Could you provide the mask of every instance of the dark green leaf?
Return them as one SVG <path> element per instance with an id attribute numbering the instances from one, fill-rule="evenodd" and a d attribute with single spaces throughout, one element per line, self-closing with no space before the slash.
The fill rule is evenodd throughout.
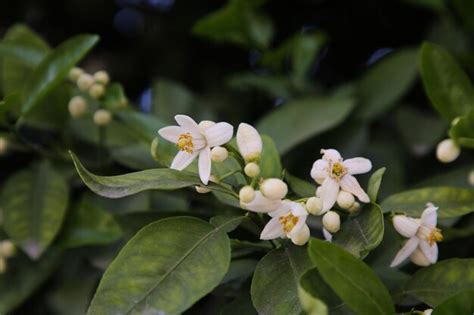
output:
<path id="1" fill-rule="evenodd" d="M 449 298 L 442 303 L 437 306 L 434 310 L 432 314 L 435 315 L 451 315 L 470 314 L 474 314 L 474 290 L 465 290 L 467 291 L 462 291 L 455 295 Z"/>
<path id="2" fill-rule="evenodd" d="M 241 73 L 231 77 L 228 81 L 229 86 L 234 89 L 241 90 L 247 90 L 254 89 L 262 91 L 269 95 L 269 96 L 283 98 L 290 98 L 292 93 L 291 92 L 289 81 L 287 77 L 283 76 L 267 75 L 251 73 Z"/>
<path id="3" fill-rule="evenodd" d="M 331 304 L 334 308 L 342 303 L 339 298 L 324 281 L 316 268 L 312 268 L 304 273 L 300 278 L 299 293 L 300 302 L 307 315 L 327 315 Z"/>
<path id="4" fill-rule="evenodd" d="M 382 180 L 382 178 L 385 172 L 386 168 L 384 167 L 379 169 L 371 175 L 370 179 L 369 179 L 367 192 L 370 198 L 370 201 L 374 203 L 377 201 L 377 198 L 380 187 Z"/>
<path id="5" fill-rule="evenodd" d="M 245 216 L 233 215 L 217 215 L 219 216 L 215 216 L 210 219 L 210 223 L 215 227 L 224 226 L 226 227 L 225 232 L 229 233 L 230 232 L 236 229 L 240 224 L 246 217 Z"/>
<path id="6" fill-rule="evenodd" d="M 153 94 L 153 100 L 154 112 L 157 117 L 164 122 L 173 124 L 175 123 L 174 116 L 177 114 L 191 114 L 191 111 L 195 96 L 187 89 L 179 83 L 168 80 L 160 80 L 154 83 Z"/>
<path id="7" fill-rule="evenodd" d="M 456 123 L 452 125 L 449 131 L 450 136 L 458 145 L 469 148 L 474 148 L 474 108 L 467 115 L 460 117 Z"/>
<path id="8" fill-rule="evenodd" d="M 275 144 L 271 138 L 265 135 L 261 135 L 262 139 L 263 145 L 262 153 L 260 161 L 260 168 L 261 170 L 260 175 L 264 178 L 269 178 L 271 177 L 280 178 L 282 171 L 280 156 L 275 145 Z"/>
<path id="9" fill-rule="evenodd" d="M 307 197 L 315 195 L 316 187 L 315 185 L 299 178 L 292 175 L 287 172 L 285 172 L 285 179 L 288 184 L 290 189 L 297 195 L 301 197 Z"/>

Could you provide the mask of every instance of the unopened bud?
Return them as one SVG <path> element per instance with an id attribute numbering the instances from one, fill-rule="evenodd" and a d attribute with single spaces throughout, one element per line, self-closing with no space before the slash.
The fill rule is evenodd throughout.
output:
<path id="1" fill-rule="evenodd" d="M 244 173 L 249 177 L 255 177 L 259 175 L 260 173 L 260 168 L 258 164 L 254 162 L 247 163 L 244 169 Z"/>
<path id="2" fill-rule="evenodd" d="M 78 67 L 75 67 L 70 70 L 68 76 L 69 78 L 72 82 L 76 82 L 79 78 L 84 72 L 83 69 L 82 69 Z"/>
<path id="3" fill-rule="evenodd" d="M 323 216 L 322 221 L 323 225 L 325 229 L 331 233 L 335 233 L 339 231 L 340 227 L 340 218 L 339 214 L 333 211 L 329 211 Z"/>
<path id="4" fill-rule="evenodd" d="M 77 85 L 80 90 L 84 92 L 88 90 L 94 83 L 94 79 L 93 78 L 90 74 L 84 73 L 82 74 L 81 74 L 77 81 Z"/>
<path id="5" fill-rule="evenodd" d="M 286 183 L 280 179 L 276 178 L 268 178 L 270 179 L 265 179 L 260 185 L 260 190 L 263 195 L 268 198 L 274 200 L 279 200 L 284 198 L 288 192 L 288 187 Z"/>
<path id="6" fill-rule="evenodd" d="M 100 126 L 104 126 L 110 123 L 112 119 L 111 113 L 107 110 L 103 109 L 99 109 L 94 113 L 93 120 L 96 125 Z"/>
<path id="7" fill-rule="evenodd" d="M 422 314 L 423 315 L 431 315 L 433 311 L 434 310 L 430 308 L 425 310 L 424 310 Z"/>
<path id="8" fill-rule="evenodd" d="M 205 194 L 210 192 L 211 190 L 208 188 L 200 186 L 195 186 L 196 191 L 201 194 Z"/>
<path id="9" fill-rule="evenodd" d="M 310 232 L 309 227 L 305 224 L 297 234 L 292 236 L 291 239 L 292 242 L 296 245 L 301 246 L 307 243 L 310 237 Z"/>
<path id="10" fill-rule="evenodd" d="M 7 138 L 3 137 L 0 137 L 0 155 L 3 155 L 7 152 L 8 148 L 8 142 Z"/>
<path id="11" fill-rule="evenodd" d="M 455 142 L 451 139 L 445 139 L 438 144 L 437 148 L 436 153 L 438 160 L 444 163 L 449 163 L 457 159 L 460 154 L 460 149 L 458 145 L 454 143 Z"/>
<path id="12" fill-rule="evenodd" d="M 323 204 L 321 199 L 317 197 L 310 197 L 306 202 L 306 208 L 308 212 L 314 215 L 320 215 L 322 210 Z"/>
<path id="13" fill-rule="evenodd" d="M 344 209 L 348 209 L 352 207 L 355 201 L 355 200 L 354 196 L 350 193 L 342 190 L 340 190 L 337 197 L 337 203 L 340 208 Z"/>
<path id="14" fill-rule="evenodd" d="M 110 79 L 109 75 L 106 71 L 100 70 L 102 71 L 96 71 L 98 72 L 94 73 L 93 77 L 95 81 L 95 82 L 99 83 L 103 85 L 107 85 L 109 83 Z"/>
<path id="15" fill-rule="evenodd" d="M 92 98 L 97 99 L 104 95 L 105 91 L 105 89 L 104 85 L 98 83 L 94 83 L 90 88 L 89 90 L 89 94 Z"/>
<path id="16" fill-rule="evenodd" d="M 219 146 L 215 146 L 211 151 L 211 158 L 213 162 L 221 162 L 225 161 L 228 157 L 228 152 L 226 148 Z"/>
<path id="17" fill-rule="evenodd" d="M 77 118 L 83 115 L 86 111 L 88 106 L 86 101 L 83 97 L 79 96 L 75 96 L 69 101 L 68 108 L 69 112 L 72 118 Z"/>
<path id="18" fill-rule="evenodd" d="M 8 258 L 14 255 L 16 250 L 15 251 L 15 246 L 12 241 L 8 240 L 4 240 L 0 242 L 0 257 Z"/>
<path id="19" fill-rule="evenodd" d="M 240 202 L 245 203 L 249 203 L 255 199 L 256 194 L 254 188 L 250 187 L 252 186 L 247 185 L 247 186 L 242 187 L 239 192 L 239 196 Z"/>
<path id="20" fill-rule="evenodd" d="M 474 186 L 474 170 L 471 170 L 468 175 L 468 183 L 472 186 Z"/>
<path id="21" fill-rule="evenodd" d="M 260 158 L 262 150 L 262 140 L 258 132 L 254 127 L 250 125 L 245 123 L 241 123 L 238 128 L 236 136 L 237 145 L 240 153 L 246 162 L 258 161 Z"/>
<path id="22" fill-rule="evenodd" d="M 359 211 L 361 207 L 360 203 L 356 201 L 354 203 L 348 210 L 350 213 L 355 213 Z"/>

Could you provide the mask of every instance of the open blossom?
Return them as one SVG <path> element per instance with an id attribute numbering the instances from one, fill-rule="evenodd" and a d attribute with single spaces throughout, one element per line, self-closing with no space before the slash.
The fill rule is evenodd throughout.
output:
<path id="1" fill-rule="evenodd" d="M 255 191 L 255 196 L 252 201 L 248 202 L 245 202 L 241 200 L 240 204 L 243 209 L 255 212 L 262 213 L 266 213 L 274 211 L 280 207 L 282 203 L 282 200 L 274 200 L 267 198 L 259 191 Z"/>
<path id="2" fill-rule="evenodd" d="M 398 215 L 394 216 L 393 221 L 394 226 L 398 233 L 409 239 L 399 251 L 392 262 L 390 267 L 395 267 L 409 257 L 413 263 L 422 266 L 427 266 L 436 262 L 438 258 L 438 249 L 437 242 L 442 241 L 443 237 L 441 233 L 441 230 L 436 227 L 437 221 L 437 207 L 429 203 L 423 212 L 420 219 L 411 218 L 404 215 Z"/>
<path id="3" fill-rule="evenodd" d="M 211 172 L 211 148 L 225 144 L 231 140 L 233 133 L 233 127 L 229 124 L 225 122 L 216 123 L 208 121 L 203 121 L 198 125 L 191 117 L 184 115 L 176 115 L 175 119 L 179 126 L 170 126 L 161 128 L 158 132 L 163 138 L 171 142 L 175 143 L 180 150 L 172 162 L 170 168 L 178 170 L 182 170 L 189 166 L 195 158 L 199 156 L 198 169 L 199 167 L 199 175 L 202 182 L 207 186 Z"/>
<path id="4" fill-rule="evenodd" d="M 319 196 L 322 200 L 323 204 L 323 212 L 330 210 L 334 205 L 337 199 L 340 189 L 353 194 L 362 202 L 370 202 L 369 197 L 360 186 L 357 180 L 353 175 L 366 173 L 370 171 L 372 167 L 370 160 L 360 157 L 343 160 L 339 152 L 334 149 L 324 149 L 320 151 L 323 155 L 322 158 L 314 162 L 311 172 L 311 177 L 322 187 L 319 191 Z"/>
<path id="5" fill-rule="evenodd" d="M 306 223 L 306 219 L 308 214 L 304 207 L 300 203 L 284 200 L 278 209 L 269 213 L 272 218 L 266 225 L 259 237 L 263 240 L 268 240 L 278 238 L 290 238 L 295 245 L 303 245 L 309 240 L 310 234 L 310 230 Z"/>

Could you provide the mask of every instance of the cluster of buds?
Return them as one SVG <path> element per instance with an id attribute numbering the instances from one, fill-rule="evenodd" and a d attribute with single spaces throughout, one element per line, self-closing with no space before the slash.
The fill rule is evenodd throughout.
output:
<path id="1" fill-rule="evenodd" d="M 15 255 L 16 250 L 14 244 L 9 240 L 2 240 L 4 241 L 0 241 L 0 274 L 4 273 L 6 271 L 7 267 L 7 259 Z"/>

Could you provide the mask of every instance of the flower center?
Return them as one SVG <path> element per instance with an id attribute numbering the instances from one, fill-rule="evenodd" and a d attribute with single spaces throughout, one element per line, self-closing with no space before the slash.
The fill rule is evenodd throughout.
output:
<path id="1" fill-rule="evenodd" d="M 299 220 L 299 218 L 295 216 L 294 217 L 291 213 L 287 215 L 279 217 L 279 221 L 283 227 L 284 232 L 287 233 L 291 232 L 291 231 L 297 223 Z"/>
<path id="2" fill-rule="evenodd" d="M 343 165 L 342 163 L 338 162 L 337 162 L 333 164 L 332 167 L 331 173 L 332 177 L 339 179 L 341 177 L 346 174 L 347 170 Z"/>
<path id="3" fill-rule="evenodd" d="M 183 133 L 185 134 L 180 134 L 179 136 L 176 144 L 179 149 L 179 150 L 184 151 L 188 153 L 192 153 L 194 147 L 192 139 L 193 141 L 193 139 L 190 133 Z"/>
<path id="4" fill-rule="evenodd" d="M 434 228 L 430 233 L 427 238 L 427 240 L 430 246 L 432 246 L 434 243 L 439 242 L 443 240 L 443 236 L 440 229 L 438 228 Z"/>

